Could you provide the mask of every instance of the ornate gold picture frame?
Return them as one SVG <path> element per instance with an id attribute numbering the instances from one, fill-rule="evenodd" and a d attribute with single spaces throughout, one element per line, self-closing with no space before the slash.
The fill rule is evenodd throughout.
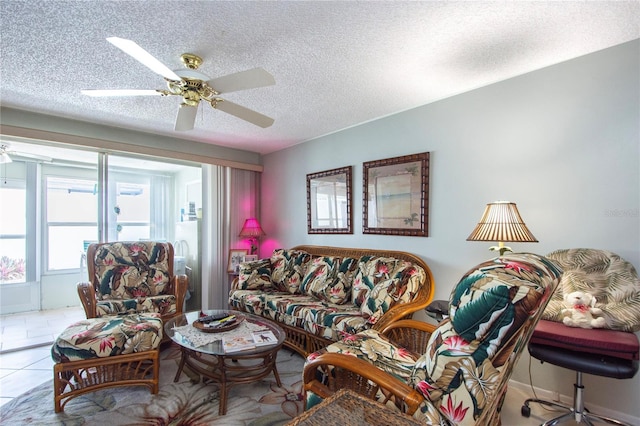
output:
<path id="1" fill-rule="evenodd" d="M 399 235 L 404 236 L 428 236 L 429 152 L 416 154 L 363 163 L 363 234 Z"/>

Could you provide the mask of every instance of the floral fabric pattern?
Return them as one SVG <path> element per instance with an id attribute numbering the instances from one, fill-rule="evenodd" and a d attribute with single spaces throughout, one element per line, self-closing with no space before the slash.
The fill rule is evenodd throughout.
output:
<path id="1" fill-rule="evenodd" d="M 269 259 L 263 259 L 252 262 L 245 262 L 240 264 L 238 285 L 238 289 L 247 290 L 257 290 L 269 288 L 272 286 L 271 277 L 271 263 Z"/>
<path id="2" fill-rule="evenodd" d="M 117 242 L 101 246 L 95 255 L 96 277 L 99 284 L 97 291 L 101 299 L 133 299 L 139 297 L 155 296 L 168 293 L 165 288 L 169 282 L 167 248 L 166 244 L 151 242 Z"/>
<path id="3" fill-rule="evenodd" d="M 308 356 L 307 363 L 328 352 L 357 357 L 392 375 L 416 389 L 425 399 L 413 416 L 428 425 L 460 425 L 493 424 L 492 415 L 499 411 L 512 369 L 526 345 L 531 333 L 559 282 L 562 272 L 553 262 L 540 256 L 529 254 L 509 254 L 481 264 L 465 274 L 453 290 L 449 299 L 450 316 L 431 334 L 424 354 L 414 354 L 391 341 L 374 329 L 368 329 L 353 335 L 345 335 L 342 340 Z M 387 276 L 382 275 L 367 298 L 379 301 L 401 299 L 412 290 L 412 279 L 418 274 L 411 265 L 401 265 Z M 308 391 L 306 395 L 307 409 L 319 402 L 319 395 Z M 378 288 L 386 295 L 382 298 L 375 294 Z M 369 302 L 364 302 L 361 309 L 369 309 Z M 377 394 L 381 401 L 384 397 L 382 390 Z"/>
<path id="4" fill-rule="evenodd" d="M 532 255 L 512 254 L 483 263 L 465 275 L 454 289 L 450 298 L 450 318 L 442 323 L 431 336 L 425 353 L 415 364 L 409 384 L 424 395 L 425 401 L 416 413 L 417 417 L 422 417 L 429 424 L 439 424 L 445 420 L 455 425 L 474 425 L 483 412 L 492 412 L 491 407 L 498 408 L 501 393 L 520 353 L 526 345 L 527 331 L 535 325 L 559 281 L 561 270 L 549 260 Z"/>
<path id="5" fill-rule="evenodd" d="M 395 271 L 389 274 L 390 278 L 379 282 L 375 285 L 361 305 L 361 311 L 369 323 L 374 324 L 378 321 L 380 317 L 396 304 L 409 302 L 413 299 L 421 284 L 427 279 L 423 269 L 407 262 L 401 262 Z"/>
<path id="6" fill-rule="evenodd" d="M 157 349 L 162 339 L 162 332 L 163 323 L 159 314 L 151 314 L 131 315 L 86 319 L 77 322 L 68 327 L 59 335 L 51 349 L 52 358 L 56 363 L 74 361 L 147 351 Z"/>
<path id="7" fill-rule="evenodd" d="M 232 308 L 262 316 L 271 320 L 303 330 L 310 334 L 336 342 L 345 336 L 373 328 L 380 317 L 397 304 L 411 302 L 419 288 L 426 282 L 426 273 L 422 267 L 399 259 L 368 256 L 358 258 L 326 256 L 313 257 L 308 253 L 298 250 L 277 249 L 270 258 L 247 265 L 247 278 L 240 277 L 230 292 L 228 302 Z M 250 276 L 266 282 L 268 269 L 264 261 L 269 261 L 271 266 L 270 285 L 252 287 Z M 359 286 L 357 300 L 366 300 L 366 304 L 361 306 L 353 301 L 354 285 Z"/>
<path id="8" fill-rule="evenodd" d="M 299 288 L 306 271 L 307 265 L 311 259 L 311 255 L 305 252 L 296 250 L 276 249 L 270 259 L 272 270 L 271 279 L 274 288 L 278 291 L 288 292 L 292 294 L 299 293 Z"/>
<path id="9" fill-rule="evenodd" d="M 367 298 L 371 290 L 381 281 L 388 280 L 391 274 L 397 267 L 399 260 L 394 258 L 389 258 L 369 256 L 363 256 L 358 263 L 358 269 L 354 277 L 352 289 L 352 301 L 356 306 L 360 307 Z"/>
<path id="10" fill-rule="evenodd" d="M 322 354 L 327 352 L 344 354 L 356 357 L 369 362 L 384 371 L 397 377 L 403 381 L 408 381 L 410 377 L 415 363 L 418 357 L 405 348 L 396 346 L 384 336 L 380 335 L 378 331 L 369 329 L 354 335 L 347 335 L 342 340 L 332 344 L 320 351 L 311 354 L 306 358 L 306 363 L 310 362 Z"/>
<path id="11" fill-rule="evenodd" d="M 351 295 L 352 277 L 357 266 L 357 260 L 352 258 L 320 257 L 316 257 L 310 264 L 304 278 L 300 289 L 301 293 L 313 296 L 319 300 L 335 304 L 342 304 L 351 300 Z"/>

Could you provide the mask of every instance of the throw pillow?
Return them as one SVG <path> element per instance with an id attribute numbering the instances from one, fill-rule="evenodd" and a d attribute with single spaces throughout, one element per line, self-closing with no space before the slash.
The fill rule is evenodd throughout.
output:
<path id="1" fill-rule="evenodd" d="M 351 300 L 351 294 L 352 278 L 357 266 L 357 260 L 352 258 L 326 257 L 317 257 L 312 261 L 302 282 L 301 291 L 303 294 L 307 294 L 321 300 L 334 304 L 343 304 Z"/>
<path id="2" fill-rule="evenodd" d="M 353 279 L 352 294 L 351 302 L 357 306 L 360 307 L 376 284 L 389 278 L 391 273 L 396 269 L 399 260 L 395 258 L 378 257 L 370 256 L 362 256 L 358 263 L 358 269 Z"/>
<path id="3" fill-rule="evenodd" d="M 261 259 L 253 262 L 244 262 L 240 264 L 239 268 L 238 289 L 245 290 L 260 290 L 272 287 L 271 278 L 271 264 L 270 259 Z"/>
<path id="4" fill-rule="evenodd" d="M 411 301 L 423 282 L 426 278 L 424 270 L 420 267 L 409 262 L 403 261 L 399 266 L 397 270 L 393 272 L 390 278 L 379 282 L 370 292 L 361 307 L 361 311 L 369 324 L 375 324 L 381 316 L 397 303 L 405 303 Z"/>
<path id="5" fill-rule="evenodd" d="M 272 271 L 271 279 L 274 287 L 277 291 L 288 292 L 292 294 L 299 293 L 300 284 L 306 272 L 307 265 L 311 259 L 311 255 L 306 252 L 298 250 L 276 249 L 270 259 Z"/>

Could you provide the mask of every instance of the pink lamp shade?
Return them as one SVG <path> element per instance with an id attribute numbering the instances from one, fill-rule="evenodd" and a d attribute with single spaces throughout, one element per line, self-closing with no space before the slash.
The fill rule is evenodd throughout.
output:
<path id="1" fill-rule="evenodd" d="M 239 237 L 249 238 L 251 246 L 251 250 L 250 254 L 254 255 L 257 251 L 257 239 L 265 234 L 260 225 L 257 219 L 253 218 L 248 218 L 250 219 L 246 219 L 242 229 L 239 234 Z"/>
<path id="2" fill-rule="evenodd" d="M 255 238 L 266 235 L 265 234 L 260 225 L 257 219 L 253 218 L 248 218 L 250 219 L 246 219 L 242 229 L 239 235 L 240 237 L 251 238 Z"/>

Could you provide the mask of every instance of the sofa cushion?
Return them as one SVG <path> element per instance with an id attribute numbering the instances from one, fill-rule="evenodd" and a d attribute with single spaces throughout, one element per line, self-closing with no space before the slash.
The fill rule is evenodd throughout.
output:
<path id="1" fill-rule="evenodd" d="M 334 341 L 340 340 L 344 335 L 356 333 L 369 327 L 358 308 L 350 304 L 338 305 L 320 301 L 313 296 L 303 295 L 293 295 L 286 293 L 272 293 L 266 292 L 261 296 L 264 300 L 264 309 L 261 315 L 280 323 L 302 329 L 311 334 Z"/>
<path id="2" fill-rule="evenodd" d="M 390 275 L 397 267 L 399 260 L 394 258 L 370 256 L 362 256 L 358 263 L 358 268 L 353 279 L 351 302 L 359 308 L 367 298 L 371 290 L 381 281 L 389 279 Z"/>
<path id="3" fill-rule="evenodd" d="M 169 282 L 168 248 L 167 244 L 152 242 L 118 242 L 100 246 L 96 252 L 94 261 L 97 281 L 100 285 L 96 290 L 100 299 L 130 299 L 139 297 L 154 296 L 171 293 Z"/>
<path id="4" fill-rule="evenodd" d="M 361 306 L 361 311 L 367 318 L 367 322 L 371 324 L 375 324 L 381 316 L 397 303 L 406 303 L 412 301 L 420 287 L 420 284 L 426 280 L 425 271 L 420 267 L 408 262 L 404 261 L 399 264 L 396 270 L 389 274 L 389 278 L 379 281 L 369 293 Z"/>
<path id="5" fill-rule="evenodd" d="M 266 289 L 272 287 L 271 276 L 271 264 L 270 259 L 261 259 L 253 262 L 244 262 L 239 265 L 238 289 L 247 289 L 251 290 Z"/>
<path id="6" fill-rule="evenodd" d="M 319 300 L 328 302 L 334 304 L 342 304 L 351 301 L 351 295 L 352 279 L 357 266 L 357 260 L 349 257 L 344 258 L 334 257 L 316 257 L 309 265 L 300 289 L 301 293 L 313 296 Z"/>
<path id="7" fill-rule="evenodd" d="M 293 293 L 299 293 L 299 288 L 302 280 L 306 272 L 307 265 L 311 259 L 311 254 L 298 250 L 276 249 L 270 259 L 272 270 L 271 280 L 275 289 L 279 291 Z"/>

